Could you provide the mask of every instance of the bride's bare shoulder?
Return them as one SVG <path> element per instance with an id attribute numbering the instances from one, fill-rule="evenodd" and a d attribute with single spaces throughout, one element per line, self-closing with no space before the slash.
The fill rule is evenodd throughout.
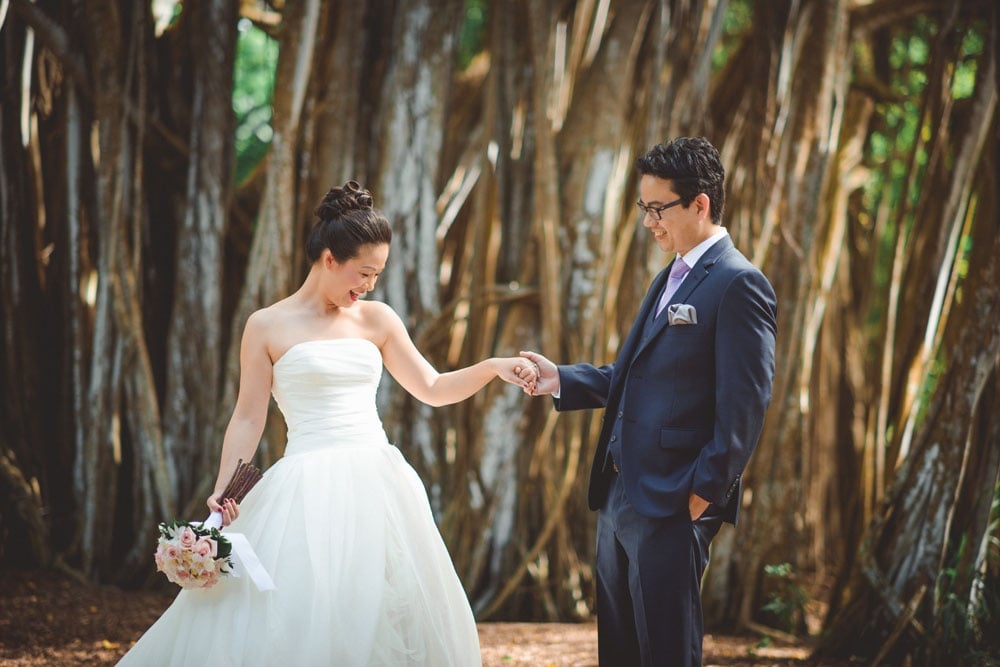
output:
<path id="1" fill-rule="evenodd" d="M 402 325 L 402 321 L 400 317 L 392 307 L 385 303 L 380 301 L 368 301 L 363 303 L 362 318 L 367 326 L 377 331 L 384 332 L 389 329 L 393 329 Z"/>
<path id="2" fill-rule="evenodd" d="M 371 300 L 357 303 L 361 308 L 360 310 L 364 318 L 372 320 L 379 320 L 387 318 L 398 318 L 397 314 L 389 305 L 382 301 Z"/>
<path id="3" fill-rule="evenodd" d="M 248 330 L 253 329 L 258 330 L 270 328 L 285 315 L 287 308 L 283 301 L 280 301 L 252 312 L 247 319 L 246 326 Z"/>
<path id="4" fill-rule="evenodd" d="M 247 319 L 244 330 L 244 339 L 262 344 L 270 350 L 275 344 L 275 338 L 282 338 L 292 327 L 288 326 L 293 319 L 293 313 L 286 299 L 252 312 Z"/>
<path id="5" fill-rule="evenodd" d="M 399 315 L 387 304 L 383 302 L 373 300 L 358 303 L 363 307 L 359 309 L 361 328 L 367 332 L 366 336 L 375 343 L 378 347 L 382 348 L 387 340 L 400 330 L 405 328 Z"/>
<path id="6" fill-rule="evenodd" d="M 280 358 L 290 347 L 304 338 L 294 304 L 285 299 L 251 313 L 245 324 L 243 346 L 246 351 L 264 353 L 273 362 Z"/>

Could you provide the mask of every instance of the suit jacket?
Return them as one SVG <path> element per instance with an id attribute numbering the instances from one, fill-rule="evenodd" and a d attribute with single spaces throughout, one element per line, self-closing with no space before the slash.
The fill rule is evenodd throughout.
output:
<path id="1" fill-rule="evenodd" d="M 607 453 L 616 419 L 621 419 L 621 456 L 617 462 L 630 503 L 641 514 L 656 519 L 687 512 L 690 491 L 722 508 L 724 520 L 736 524 L 740 502 L 742 474 L 761 433 L 765 412 L 771 397 L 774 363 L 776 324 L 776 296 L 767 278 L 736 249 L 727 235 L 710 247 L 685 278 L 669 303 L 690 304 L 696 311 L 698 323 L 669 325 L 666 309 L 650 327 L 646 326 L 666 283 L 670 266 L 656 276 L 615 362 L 599 368 L 589 364 L 560 365 L 560 398 L 555 400 L 557 411 L 606 407 L 603 425 L 592 466 L 588 498 L 591 510 L 602 507 L 614 474 Z"/>

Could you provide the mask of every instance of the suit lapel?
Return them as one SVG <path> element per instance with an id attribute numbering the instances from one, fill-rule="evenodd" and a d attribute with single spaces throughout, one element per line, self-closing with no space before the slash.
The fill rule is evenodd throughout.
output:
<path id="1" fill-rule="evenodd" d="M 691 295 L 709 274 L 712 267 L 725 252 L 734 247 L 731 238 L 727 235 L 710 247 L 691 270 L 676 292 L 671 298 L 667 308 L 670 304 L 685 303 Z M 653 323 L 648 335 L 640 340 L 634 355 L 630 358 L 630 362 L 636 358 L 650 342 L 660 335 L 666 327 L 669 319 L 666 308 Z M 657 291 L 654 301 L 658 300 L 662 289 Z M 668 274 L 673 261 L 664 272 Z M 651 313 L 646 311 L 644 317 L 649 317 Z M 640 321 L 645 322 L 645 318 Z"/>
<path id="2" fill-rule="evenodd" d="M 652 316 L 652 312 L 655 307 L 664 288 L 669 275 L 669 266 L 656 276 L 647 293 L 629 333 L 619 352 L 618 358 L 623 360 L 630 364 L 637 347 L 641 344 L 642 338 L 647 320 Z"/>
<path id="3" fill-rule="evenodd" d="M 646 323 L 657 303 L 666 283 L 669 273 L 668 269 L 663 269 L 654 279 L 641 305 L 638 313 L 630 331 L 618 352 L 616 364 L 616 372 L 609 391 L 608 405 L 616 404 L 620 397 L 628 371 L 637 353 L 637 350 L 642 343 L 642 338 Z M 622 368 L 617 369 L 618 362 Z"/>

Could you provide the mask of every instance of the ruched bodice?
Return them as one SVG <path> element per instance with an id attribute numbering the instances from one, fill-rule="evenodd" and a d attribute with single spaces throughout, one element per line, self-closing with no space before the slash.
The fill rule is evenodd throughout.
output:
<path id="1" fill-rule="evenodd" d="M 288 432 L 286 456 L 326 447 L 386 444 L 386 436 L 376 410 L 375 398 L 382 371 L 381 352 L 375 344 L 364 338 L 336 338 L 301 342 L 291 347 L 274 365 L 272 393 L 286 421 Z"/>

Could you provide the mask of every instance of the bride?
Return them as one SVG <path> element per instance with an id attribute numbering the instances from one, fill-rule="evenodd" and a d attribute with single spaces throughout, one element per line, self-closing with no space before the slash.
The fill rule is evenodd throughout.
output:
<path id="1" fill-rule="evenodd" d="M 242 340 L 239 394 L 225 435 L 216 487 L 207 504 L 235 531 L 244 534 L 274 581 L 276 590 L 260 592 L 245 577 L 225 577 L 211 589 L 184 590 L 122 660 L 119 665 L 362 666 L 461 666 L 481 664 L 478 634 L 468 600 L 435 524 L 422 482 L 385 435 L 374 404 L 383 365 L 397 382 L 417 399 L 434 406 L 460 402 L 497 377 L 530 390 L 538 369 L 523 358 L 492 358 L 454 372 L 438 373 L 415 347 L 400 318 L 384 303 L 362 300 L 386 265 L 391 237 L 389 222 L 374 206 L 370 193 L 351 181 L 327 194 L 315 212 L 318 218 L 305 248 L 312 268 L 296 293 L 248 317 Z M 218 497 L 240 460 L 251 461 L 264 428 L 270 393 L 274 395 L 289 427 L 286 451 L 240 504 Z"/>

